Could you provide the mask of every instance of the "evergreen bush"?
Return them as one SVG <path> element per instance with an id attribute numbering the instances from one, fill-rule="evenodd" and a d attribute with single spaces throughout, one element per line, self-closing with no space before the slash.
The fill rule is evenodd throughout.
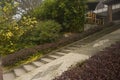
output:
<path id="1" fill-rule="evenodd" d="M 47 20 L 51 19 L 56 21 L 61 24 L 63 29 L 61 30 L 66 31 L 78 32 L 83 31 L 84 27 L 85 19 L 85 4 L 86 0 L 44 0 L 39 7 L 36 7 L 32 12 L 31 10 L 30 14 L 38 19 L 43 20 Z"/>

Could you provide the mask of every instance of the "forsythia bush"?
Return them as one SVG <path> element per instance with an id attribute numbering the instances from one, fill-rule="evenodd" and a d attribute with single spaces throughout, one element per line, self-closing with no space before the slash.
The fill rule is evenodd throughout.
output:
<path id="1" fill-rule="evenodd" d="M 7 54 L 13 52 L 14 52 L 15 48 L 15 44 L 14 44 L 17 40 L 19 37 L 20 35 L 21 37 L 21 31 L 19 31 L 19 28 L 16 21 L 12 20 L 12 14 L 15 12 L 13 10 L 15 9 L 15 5 L 14 7 L 12 3 L 14 1 L 12 0 L 13 1 L 8 2 L 10 1 L 4 1 L 0 3 L 0 38 L 1 36 L 0 41 L 0 50 L 1 48 L 0 53 L 3 55 Z"/>
<path id="2" fill-rule="evenodd" d="M 25 27 L 32 28 L 37 24 L 37 21 L 35 17 L 31 18 L 30 16 L 22 16 L 24 17 L 20 20 L 19 24 L 21 27 Z"/>
<path id="3" fill-rule="evenodd" d="M 17 5 L 12 3 L 14 3 L 14 0 L 10 0 L 12 1 L 2 1 L 0 4 L 0 55 L 6 55 L 14 52 L 20 48 L 24 46 L 20 46 L 20 45 L 24 44 L 20 42 L 20 39 L 22 36 L 26 31 L 31 29 L 31 27 L 33 27 L 36 23 L 37 25 L 37 22 L 35 18 L 26 17 L 22 17 L 24 18 L 19 22 L 16 22 L 18 21 L 12 19 L 13 14 L 14 15 Z"/>

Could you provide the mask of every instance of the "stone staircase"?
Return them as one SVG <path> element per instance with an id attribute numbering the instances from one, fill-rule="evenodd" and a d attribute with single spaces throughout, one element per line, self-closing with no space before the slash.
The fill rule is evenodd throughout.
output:
<path id="1" fill-rule="evenodd" d="M 8 72 L 5 72 L 3 75 L 3 80 L 15 80 L 15 78 L 20 77 L 20 76 L 25 74 L 37 68 L 41 67 L 41 66 L 46 64 L 50 62 L 63 56 L 76 49 L 80 48 L 80 47 L 79 43 L 78 45 L 70 45 L 61 49 L 57 50 L 58 51 L 53 52 L 45 57 L 42 58 L 38 60 L 28 64 L 23 65 L 12 70 Z"/>
<path id="2" fill-rule="evenodd" d="M 81 46 L 85 46 L 84 45 L 89 43 L 97 39 L 99 34 L 100 37 L 103 36 L 104 36 L 104 35 L 109 33 L 113 31 L 112 30 L 118 29 L 119 28 L 117 24 L 116 26 L 115 26 L 111 28 L 109 27 L 110 28 L 105 30 L 105 28 L 102 33 L 102 31 L 98 34 L 95 34 L 87 37 L 81 40 L 75 42 L 59 49 L 54 51 L 43 57 L 38 60 L 35 61 L 28 64 L 23 65 L 19 67 L 15 68 L 12 70 L 8 72 L 4 72 L 3 76 L 3 80 L 14 80 L 19 77 L 25 74 L 27 74 L 27 73 L 32 71 L 50 62 L 63 56 L 71 52 L 76 50 L 77 48 L 77 50 L 80 49 Z M 92 38 L 90 41 L 91 36 Z M 114 28 L 116 29 L 111 29 Z"/>

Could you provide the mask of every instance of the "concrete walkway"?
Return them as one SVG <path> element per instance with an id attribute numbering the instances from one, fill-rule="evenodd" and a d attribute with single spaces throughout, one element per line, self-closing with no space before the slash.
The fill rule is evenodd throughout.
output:
<path id="1" fill-rule="evenodd" d="M 84 39 L 81 41 L 78 42 L 80 43 L 76 43 L 77 48 L 73 50 L 72 50 L 67 54 L 62 57 L 58 58 L 59 59 L 54 60 L 51 62 L 47 64 L 33 70 L 32 71 L 22 75 L 15 79 L 16 80 L 51 80 L 57 76 L 61 75 L 64 71 L 68 70 L 69 68 L 70 67 L 74 65 L 79 62 L 81 62 L 87 59 L 91 56 L 92 56 L 97 52 L 101 51 L 102 50 L 106 47 L 109 47 L 112 43 L 113 45 L 116 41 L 120 41 L 120 29 L 119 29 L 115 31 L 110 33 L 111 34 L 104 35 L 106 36 L 101 37 L 94 41 L 92 41 L 92 39 L 87 42 L 89 43 L 86 43 L 88 39 Z M 84 44 L 85 43 L 87 44 Z"/>

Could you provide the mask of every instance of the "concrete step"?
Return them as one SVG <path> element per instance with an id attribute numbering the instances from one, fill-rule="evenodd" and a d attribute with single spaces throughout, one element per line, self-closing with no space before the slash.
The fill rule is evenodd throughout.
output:
<path id="1" fill-rule="evenodd" d="M 71 51 L 70 47 L 66 47 L 62 50 L 67 50 Z"/>
<path id="2" fill-rule="evenodd" d="M 47 58 L 48 58 L 52 60 L 53 60 L 57 59 L 53 57 L 48 55 L 49 56 L 44 57 Z"/>
<path id="3" fill-rule="evenodd" d="M 72 51 L 71 49 L 68 49 L 66 48 L 61 51 L 64 51 L 63 53 L 65 52 L 66 54 Z M 66 52 L 65 51 L 66 51 Z"/>
<path id="4" fill-rule="evenodd" d="M 56 59 L 60 57 L 61 56 L 59 56 L 52 54 L 48 56 L 55 58 L 56 58 Z"/>
<path id="5" fill-rule="evenodd" d="M 63 49 L 57 52 L 65 53 L 69 53 L 70 51 L 71 50 L 67 50 Z"/>
<path id="6" fill-rule="evenodd" d="M 81 41 L 83 42 L 78 42 L 73 45 L 70 46 L 74 46 L 79 47 L 87 44 L 87 42 L 85 42 Z"/>
<path id="7" fill-rule="evenodd" d="M 65 56 L 62 54 L 61 54 L 55 52 L 53 55 L 61 57 L 61 56 Z"/>
<path id="8" fill-rule="evenodd" d="M 68 53 L 58 52 L 57 52 L 54 54 L 62 55 L 62 56 Z"/>
<path id="9" fill-rule="evenodd" d="M 39 67 L 45 64 L 43 63 L 42 63 L 39 61 L 35 61 L 31 63 L 37 67 Z"/>
<path id="10" fill-rule="evenodd" d="M 3 80 L 14 80 L 16 77 L 13 71 L 6 73 L 3 74 Z"/>
<path id="11" fill-rule="evenodd" d="M 27 73 L 25 69 L 21 67 L 19 68 L 14 69 L 14 74 L 15 72 L 16 77 L 18 77 L 26 73 Z"/>
<path id="12" fill-rule="evenodd" d="M 41 58 L 42 61 L 45 61 L 49 63 L 50 62 L 54 60 L 47 58 Z"/>
<path id="13" fill-rule="evenodd" d="M 39 61 L 44 64 L 47 64 L 48 62 L 44 60 L 40 59 Z"/>
<path id="14" fill-rule="evenodd" d="M 34 70 L 32 69 L 37 69 L 35 68 L 37 67 L 31 64 L 25 64 L 27 65 L 23 65 L 23 68 L 28 72 Z"/>
<path id="15" fill-rule="evenodd" d="M 69 47 L 74 47 L 79 48 L 82 46 L 80 45 L 72 45 Z"/>
<path id="16" fill-rule="evenodd" d="M 73 47 L 71 46 L 66 49 L 73 51 L 72 50 L 80 49 L 78 48 L 80 47 Z"/>

